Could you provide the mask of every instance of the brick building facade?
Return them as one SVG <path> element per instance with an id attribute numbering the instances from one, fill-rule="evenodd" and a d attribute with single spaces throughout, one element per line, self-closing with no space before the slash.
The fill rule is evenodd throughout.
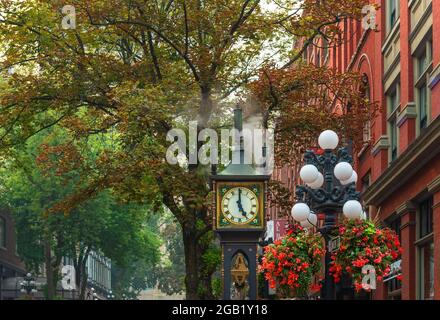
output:
<path id="1" fill-rule="evenodd" d="M 372 297 L 376 299 L 440 299 L 440 83 L 440 2 L 429 0 L 379 0 L 370 2 L 379 4 L 380 8 L 376 12 L 376 30 L 362 28 L 361 21 L 342 21 L 344 30 L 342 45 L 328 50 L 311 46 L 304 56 L 310 63 L 325 64 L 340 71 L 352 70 L 360 72 L 368 86 L 365 95 L 372 101 L 377 101 L 382 109 L 365 128 L 365 146 L 355 157 L 355 168 L 358 173 L 358 189 L 362 191 L 363 203 L 368 206 L 370 218 L 376 217 L 399 233 L 404 250 L 401 262 L 402 282 L 395 279 L 380 284 Z M 296 175 L 292 168 L 274 170 L 273 178 L 285 182 L 293 189 Z M 273 219 L 279 212 L 275 209 L 270 212 Z"/>

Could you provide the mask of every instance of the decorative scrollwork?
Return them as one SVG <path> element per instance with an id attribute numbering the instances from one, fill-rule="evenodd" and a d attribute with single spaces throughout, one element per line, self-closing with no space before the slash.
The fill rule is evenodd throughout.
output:
<path id="1" fill-rule="evenodd" d="M 307 189 L 309 197 L 316 203 L 323 203 L 328 199 L 328 195 L 326 191 L 322 189 L 320 189 L 314 190 L 309 188 Z"/>
<path id="2" fill-rule="evenodd" d="M 338 151 L 338 155 L 339 161 L 343 161 L 347 162 L 351 164 L 353 162 L 353 158 L 352 157 L 348 151 L 347 148 L 343 147 L 345 148 L 340 148 Z"/>
<path id="3" fill-rule="evenodd" d="M 325 179 L 325 183 L 323 187 L 319 189 L 312 189 L 305 185 L 296 186 L 296 200 L 302 202 L 308 203 L 312 207 L 316 205 L 320 205 L 327 202 L 333 202 L 335 205 L 342 206 L 345 201 L 350 200 L 360 200 L 360 192 L 357 192 L 355 182 L 345 186 L 341 186 L 339 182 L 334 176 L 332 170 L 337 163 L 341 161 L 352 163 L 352 158 L 347 149 L 345 148 L 340 148 L 337 155 L 329 150 L 327 150 L 321 155 L 317 155 L 312 150 L 305 151 L 304 158 L 305 163 L 315 165 L 324 175 Z M 327 182 L 332 182 L 328 184 Z"/>
<path id="4" fill-rule="evenodd" d="M 305 197 L 307 190 L 307 188 L 305 186 L 301 185 L 297 186 L 296 185 L 295 195 L 296 201 L 300 202 L 304 202 L 305 201 Z"/>
<path id="5" fill-rule="evenodd" d="M 332 201 L 339 203 L 343 200 L 344 194 L 344 190 L 339 186 L 335 186 L 332 191 L 330 197 Z"/>
<path id="6" fill-rule="evenodd" d="M 317 166 L 319 166 L 319 160 L 317 155 L 311 150 L 307 150 L 304 155 L 304 162 L 307 164 L 311 164 Z"/>
<path id="7" fill-rule="evenodd" d="M 344 201 L 353 200 L 360 200 L 360 192 L 356 191 L 356 186 L 354 182 L 346 186 L 345 195 L 346 195 Z"/>

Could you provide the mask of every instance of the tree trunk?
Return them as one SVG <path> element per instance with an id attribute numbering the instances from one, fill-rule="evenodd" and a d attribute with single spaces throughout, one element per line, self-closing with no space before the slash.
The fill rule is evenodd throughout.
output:
<path id="1" fill-rule="evenodd" d="M 198 258 L 199 254 L 197 248 L 197 242 L 196 237 L 195 230 L 190 230 L 186 226 L 182 226 L 185 257 L 185 266 L 186 274 L 185 278 L 186 300 L 200 300 L 198 289 L 199 283 L 199 277 L 198 272 L 199 268 L 199 260 Z"/>
<path id="2" fill-rule="evenodd" d="M 208 124 L 212 111 L 213 107 L 213 103 L 211 95 L 212 94 L 211 90 L 209 86 L 203 86 L 201 89 L 201 96 L 199 112 L 198 117 L 199 115 L 198 124 L 198 132 L 199 132 L 204 129 L 207 128 Z"/>
<path id="3" fill-rule="evenodd" d="M 204 289 L 202 295 L 201 293 L 200 299 L 205 300 L 213 300 L 216 298 L 215 297 L 212 291 L 212 274 L 208 274 L 206 275 L 202 275 L 200 281 L 199 279 L 200 285 Z"/>
<path id="4" fill-rule="evenodd" d="M 203 219 L 204 215 L 198 216 L 196 211 L 188 210 L 191 214 L 190 221 L 181 225 L 184 245 L 186 274 L 185 278 L 186 296 L 186 300 L 213 299 L 211 280 L 211 274 L 205 274 L 202 272 L 203 268 L 203 262 L 201 258 L 209 246 L 199 244 L 198 231 L 196 225 L 197 219 Z M 208 123 L 213 109 L 212 93 L 209 85 L 201 86 L 201 96 L 197 122 L 198 120 L 197 135 L 202 130 L 208 127 Z M 193 164 L 188 166 L 190 171 L 195 172 L 199 169 L 199 164 Z M 203 141 L 198 141 L 197 146 L 197 152 L 203 144 Z"/>
<path id="5" fill-rule="evenodd" d="M 55 296 L 56 291 L 54 277 L 52 260 L 51 245 L 50 236 L 46 236 L 44 247 L 45 263 L 46 278 L 47 284 L 47 299 L 49 300 L 53 300 Z"/>
<path id="6" fill-rule="evenodd" d="M 76 275 L 75 282 L 76 280 L 76 285 L 78 292 L 78 299 L 80 300 L 84 300 L 86 299 L 87 277 L 86 264 L 91 250 L 90 251 L 90 248 L 86 249 L 81 249 L 79 254 L 77 258 L 74 259 L 74 266 Z"/>
<path id="7" fill-rule="evenodd" d="M 86 265 L 87 257 L 84 257 L 82 261 L 81 261 L 79 265 L 80 273 L 79 278 L 80 276 L 79 282 L 80 280 L 79 293 L 80 291 L 79 298 L 81 300 L 85 300 L 86 289 L 87 285 L 87 278 Z"/>

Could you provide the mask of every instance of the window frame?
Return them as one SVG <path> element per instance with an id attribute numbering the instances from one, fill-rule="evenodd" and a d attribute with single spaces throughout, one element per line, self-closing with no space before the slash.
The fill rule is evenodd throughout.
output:
<path id="1" fill-rule="evenodd" d="M 388 299 L 393 299 L 393 300 L 397 299 L 401 300 L 402 285 L 401 281 L 396 278 L 394 278 L 386 282 L 386 284 L 388 291 Z M 385 221 L 385 225 L 392 230 L 398 235 L 399 241 L 401 238 L 401 216 L 399 215 L 394 214 L 389 218 Z"/>
<path id="2" fill-rule="evenodd" d="M 415 243 L 416 247 L 417 257 L 416 263 L 417 269 L 416 273 L 417 277 L 417 298 L 421 300 L 425 300 L 425 273 L 426 269 L 425 260 L 425 249 L 434 245 L 433 230 L 433 197 L 431 196 L 419 202 L 417 209 L 417 223 L 416 234 L 417 240 Z M 422 232 L 422 215 L 427 212 L 423 210 L 425 205 L 426 206 L 428 217 L 427 221 L 430 222 L 430 228 L 428 228 L 427 232 Z M 434 269 L 435 267 L 435 260 L 434 262 Z M 435 275 L 433 281 L 435 280 Z"/>
<path id="3" fill-rule="evenodd" d="M 389 139 L 389 159 L 388 163 L 390 164 L 399 157 L 399 129 L 397 124 L 397 120 L 398 112 L 400 105 L 400 84 L 398 83 L 390 90 L 389 90 L 386 96 L 387 100 L 387 115 L 388 113 L 387 122 L 387 132 Z"/>
<path id="4" fill-rule="evenodd" d="M 386 18 L 387 34 L 391 32 L 391 31 L 397 23 L 399 19 L 400 15 L 400 1 L 396 0 L 388 0 L 386 4 Z"/>
<path id="5" fill-rule="evenodd" d="M 414 69 L 415 81 L 414 85 L 416 110 L 417 111 L 416 132 L 417 136 L 428 126 L 431 120 L 431 109 L 432 105 L 431 96 L 431 91 L 429 87 L 430 75 L 433 67 L 432 54 L 432 37 L 429 37 L 423 44 L 417 55 L 414 55 Z M 422 111 L 422 93 L 423 91 L 425 96 L 424 100 L 425 110 L 425 116 L 421 119 Z M 421 61 L 424 61 L 422 65 Z"/>

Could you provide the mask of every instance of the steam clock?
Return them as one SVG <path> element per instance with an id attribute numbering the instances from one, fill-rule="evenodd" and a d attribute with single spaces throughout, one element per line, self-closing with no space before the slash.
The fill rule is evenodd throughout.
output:
<path id="1" fill-rule="evenodd" d="M 240 135 L 240 148 L 233 152 L 239 152 L 239 161 L 232 161 L 221 173 L 214 173 L 211 177 L 215 205 L 213 206 L 214 228 L 219 237 L 222 251 L 222 266 L 223 300 L 255 300 L 257 296 L 257 252 L 258 244 L 265 230 L 266 193 L 269 176 L 258 172 L 252 165 L 244 163 L 244 155 L 242 135 Z M 242 109 L 234 109 L 234 126 L 240 133 L 242 130 Z"/>

